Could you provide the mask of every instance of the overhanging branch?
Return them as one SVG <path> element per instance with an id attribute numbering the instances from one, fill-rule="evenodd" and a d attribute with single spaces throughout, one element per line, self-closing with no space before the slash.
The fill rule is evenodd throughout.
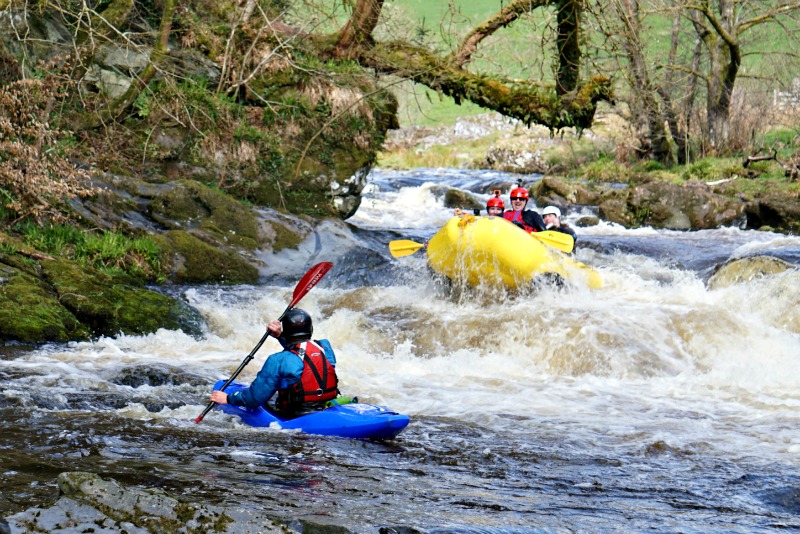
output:
<path id="1" fill-rule="evenodd" d="M 458 50 L 452 54 L 450 62 L 456 66 L 462 66 L 471 60 L 471 56 L 477 48 L 480 42 L 493 34 L 498 30 L 509 25 L 523 15 L 532 11 L 537 8 L 555 3 L 555 0 L 514 0 L 499 12 L 471 30 L 464 39 Z"/>
<path id="2" fill-rule="evenodd" d="M 580 85 L 574 90 L 559 97 L 554 89 L 531 82 L 505 79 L 472 73 L 447 63 L 424 49 L 405 42 L 394 42 L 377 45 L 365 53 L 361 60 L 379 72 L 400 76 L 424 85 L 440 93 L 451 97 L 459 104 L 464 100 L 468 100 L 480 106 L 520 120 L 527 125 L 535 123 L 556 130 L 568 127 L 587 128 L 591 126 L 598 102 L 602 100 L 613 102 L 613 93 L 610 80 L 603 76 L 597 76 Z"/>

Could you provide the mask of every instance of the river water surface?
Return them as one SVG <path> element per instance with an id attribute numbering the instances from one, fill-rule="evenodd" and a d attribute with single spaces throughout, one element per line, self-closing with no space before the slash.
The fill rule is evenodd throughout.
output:
<path id="1" fill-rule="evenodd" d="M 800 528 L 800 271 L 794 270 L 713 291 L 705 285 L 714 268 L 730 259 L 766 253 L 800 265 L 800 238 L 731 228 L 687 233 L 647 229 L 627 230 L 607 223 L 580 229 L 577 258 L 600 271 L 606 286 L 596 291 L 581 287 L 543 288 L 533 295 L 512 296 L 494 290 L 455 294 L 445 292 L 426 270 L 424 251 L 394 260 L 386 247 L 391 239 L 427 240 L 453 213 L 442 204 L 442 185 L 487 194 L 493 184 L 513 182 L 512 175 L 472 171 L 420 169 L 412 172 L 373 171 L 363 205 L 348 223 L 324 222 L 298 249 L 264 257 L 266 286 L 181 288 L 182 296 L 201 313 L 208 327 L 202 339 L 172 331 L 32 349 L 0 348 L 0 408 L 3 430 L 0 440 L 0 517 L 55 500 L 57 473 L 82 469 L 141 487 L 159 487 L 191 501 L 240 507 L 288 519 L 302 518 L 359 532 L 378 532 L 381 527 L 404 527 L 425 532 L 765 532 Z M 315 336 L 328 338 L 336 350 L 342 392 L 411 415 L 411 425 L 393 442 L 367 442 L 251 428 L 213 410 L 199 426 L 192 421 L 204 408 L 212 382 L 229 376 L 263 335 L 265 324 L 282 313 L 302 273 L 319 261 L 334 261 L 335 267 L 299 304 L 315 318 Z M 239 378 L 249 382 L 278 343 L 270 339 Z M 569 214 L 573 222 L 590 209 Z"/>

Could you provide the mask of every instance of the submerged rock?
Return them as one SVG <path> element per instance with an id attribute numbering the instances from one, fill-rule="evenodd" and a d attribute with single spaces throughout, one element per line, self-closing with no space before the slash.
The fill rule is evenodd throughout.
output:
<path id="1" fill-rule="evenodd" d="M 756 256 L 733 260 L 719 267 L 716 271 L 710 278 L 707 285 L 711 289 L 721 289 L 735 284 L 739 284 L 767 276 L 780 273 L 792 268 L 792 265 L 780 259 L 768 256 Z"/>

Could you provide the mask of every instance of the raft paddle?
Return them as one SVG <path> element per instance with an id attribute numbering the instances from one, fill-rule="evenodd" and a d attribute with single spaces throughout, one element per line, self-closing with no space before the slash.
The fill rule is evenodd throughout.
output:
<path id="1" fill-rule="evenodd" d="M 544 244 L 562 251 L 566 253 L 570 253 L 573 251 L 575 242 L 573 237 L 567 234 L 561 232 L 550 230 L 539 232 L 532 232 L 530 235 L 542 241 Z"/>
<path id="2" fill-rule="evenodd" d="M 410 240 L 394 240 L 389 243 L 389 247 L 391 255 L 396 258 L 407 256 L 426 246 L 425 244 L 421 244 Z"/>
<path id="3" fill-rule="evenodd" d="M 574 245 L 574 240 L 570 235 L 555 231 L 547 230 L 549 231 L 533 232 L 530 235 L 540 240 L 546 245 L 564 252 L 568 253 L 572 252 Z M 408 240 L 394 240 L 389 243 L 389 247 L 391 255 L 396 258 L 408 256 L 427 245 Z"/>
<path id="4" fill-rule="evenodd" d="M 292 308 L 312 289 L 333 266 L 332 262 L 321 262 L 310 268 L 297 284 L 293 293 L 293 297 L 290 303 L 278 319 L 280 322 Z M 220 389 L 222 392 L 234 380 L 249 362 L 253 359 L 255 354 L 271 334 L 268 329 L 258 343 L 227 381 L 223 385 Z M 208 412 L 211 410 L 216 403 L 212 400 L 204 410 L 193 422 L 200 423 Z"/>

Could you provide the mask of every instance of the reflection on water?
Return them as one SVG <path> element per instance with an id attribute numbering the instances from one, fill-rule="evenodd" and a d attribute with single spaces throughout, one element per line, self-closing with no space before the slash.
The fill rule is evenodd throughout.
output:
<path id="1" fill-rule="evenodd" d="M 710 269 L 730 258 L 769 252 L 797 264 L 799 238 L 730 229 L 690 233 L 622 229 L 608 224 L 582 230 L 577 258 L 601 271 L 605 288 L 545 288 L 535 294 L 512 297 L 493 290 L 449 297 L 429 274 L 422 253 L 395 260 L 388 256 L 387 241 L 400 238 L 424 242 L 450 214 L 436 197 L 436 187 L 445 184 L 477 190 L 482 176 L 453 170 L 446 173 L 419 172 L 396 183 L 386 171 L 377 175 L 362 210 L 348 223 L 325 223 L 297 249 L 273 257 L 274 278 L 264 287 L 186 288 L 183 295 L 205 318 L 207 334 L 201 339 L 170 331 L 35 349 L 9 347 L 0 352 L 2 493 L 2 516 L 55 499 L 57 473 L 67 470 L 87 470 L 141 487 L 159 487 L 191 500 L 252 508 L 281 517 L 302 517 L 367 533 L 389 526 L 403 526 L 429 532 L 613 531 L 748 532 L 799 527 L 800 427 L 800 275 L 797 270 L 712 291 L 704 283 Z M 315 333 L 332 341 L 338 356 L 342 392 L 412 415 L 410 427 L 393 442 L 375 443 L 249 428 L 215 410 L 198 426 L 192 422 L 205 406 L 211 383 L 230 374 L 257 343 L 267 322 L 284 311 L 296 281 L 310 263 L 327 260 L 337 265 L 300 304 L 315 317 Z M 240 378 L 251 381 L 266 356 L 279 347 L 270 339 Z"/>

